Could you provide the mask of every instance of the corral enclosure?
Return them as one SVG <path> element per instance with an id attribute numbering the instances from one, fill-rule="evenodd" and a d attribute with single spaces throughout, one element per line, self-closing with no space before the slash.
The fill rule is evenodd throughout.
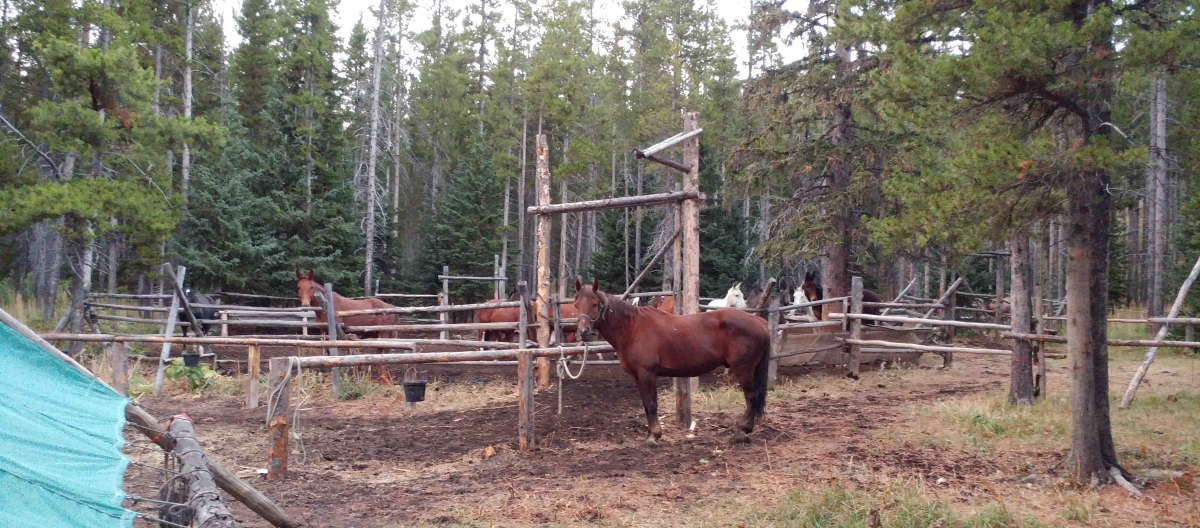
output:
<path id="1" fill-rule="evenodd" d="M 694 402 L 695 438 L 665 418 L 664 446 L 644 447 L 644 422 L 632 382 L 614 366 L 588 366 L 582 378 L 565 386 L 562 416 L 555 414 L 556 391 L 541 391 L 536 398 L 538 447 L 526 454 L 516 451 L 516 385 L 509 366 L 420 366 L 420 375 L 431 380 L 426 400 L 411 411 L 404 410 L 399 389 L 380 381 L 357 381 L 363 396 L 349 402 L 330 397 L 327 380 L 307 379 L 287 480 L 271 482 L 254 475 L 264 467 L 267 446 L 263 410 L 244 410 L 240 381 L 230 380 L 197 394 L 173 381 L 166 397 L 142 399 L 147 408 L 165 413 L 186 409 L 210 455 L 234 468 L 291 513 L 315 526 L 379 527 L 425 525 L 523 526 L 528 524 L 634 526 L 680 523 L 695 526 L 794 526 L 824 515 L 848 521 L 878 509 L 887 526 L 918 526 L 900 521 L 910 515 L 947 518 L 945 526 L 1186 524 L 1198 514 L 1190 482 L 1156 484 L 1146 492 L 1155 502 L 1134 500 L 1113 486 L 1096 492 L 1071 486 L 1055 467 L 1066 451 L 1065 361 L 1051 361 L 1047 410 L 1009 410 L 1002 400 L 1008 377 L 1008 358 L 963 356 L 950 371 L 936 368 L 941 359 L 927 356 L 922 363 L 864 367 L 858 382 L 843 377 L 840 369 L 783 367 L 779 385 L 769 393 L 767 419 L 749 446 L 730 444 L 728 426 L 740 409 L 740 391 L 719 376 L 704 377 Z M 1118 416 L 1116 432 L 1133 469 L 1170 467 L 1188 471 L 1200 450 L 1196 440 L 1196 358 L 1172 355 L 1154 366 L 1155 383 L 1141 395 L 1149 408 L 1137 419 Z M 1124 379 L 1136 366 L 1131 354 L 1114 361 L 1114 379 Z M 243 526 L 268 526 L 235 502 L 234 509 Z M 669 383 L 662 383 L 663 408 L 671 409 Z M 266 348 L 263 355 L 290 352 Z"/>

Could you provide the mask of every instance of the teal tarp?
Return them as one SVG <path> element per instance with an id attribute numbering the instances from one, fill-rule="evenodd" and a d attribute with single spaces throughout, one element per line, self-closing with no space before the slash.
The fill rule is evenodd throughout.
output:
<path id="1" fill-rule="evenodd" d="M 121 488 L 128 460 L 119 449 L 123 444 L 124 411 L 127 399 L 48 352 L 5 325 L 0 324 L 0 527 L 131 527 L 134 513 L 121 507 L 125 495 Z"/>

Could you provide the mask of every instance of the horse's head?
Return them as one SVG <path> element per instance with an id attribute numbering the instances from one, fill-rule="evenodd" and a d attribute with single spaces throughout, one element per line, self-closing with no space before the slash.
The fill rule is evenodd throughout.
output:
<path id="1" fill-rule="evenodd" d="M 584 341 L 589 341 L 593 339 L 595 322 L 604 316 L 609 300 L 603 292 L 599 291 L 598 280 L 594 279 L 592 285 L 584 285 L 578 276 L 575 282 L 576 291 L 574 299 L 574 306 L 578 315 L 576 334 Z"/>
<path id="2" fill-rule="evenodd" d="M 809 301 L 823 300 L 823 287 L 815 282 L 815 272 L 810 272 L 806 274 L 804 281 L 801 286 L 801 288 Z"/>
<path id="3" fill-rule="evenodd" d="M 297 286 L 298 290 L 298 296 L 301 306 L 312 306 L 315 292 L 318 291 L 317 285 L 313 279 L 315 274 L 311 268 L 307 274 L 303 274 L 297 268 L 295 272 L 298 282 Z"/>
<path id="4" fill-rule="evenodd" d="M 739 308 L 746 308 L 746 303 L 744 295 L 740 288 L 742 282 L 738 282 L 732 286 L 725 297 L 726 307 Z"/>
<path id="5" fill-rule="evenodd" d="M 793 304 L 798 304 L 811 302 L 807 295 L 803 287 L 799 287 L 794 291 L 793 300 Z"/>
<path id="6" fill-rule="evenodd" d="M 661 307 L 664 301 L 663 296 L 655 296 L 652 298 L 651 305 L 653 308 L 657 308 Z"/>

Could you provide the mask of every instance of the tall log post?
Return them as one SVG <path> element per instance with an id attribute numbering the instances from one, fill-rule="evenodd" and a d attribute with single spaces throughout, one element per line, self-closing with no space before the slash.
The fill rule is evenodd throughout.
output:
<path id="1" fill-rule="evenodd" d="M 699 228 L 699 202 L 695 199 L 690 199 L 683 202 L 681 224 L 683 235 L 682 266 L 683 270 L 682 305 L 682 313 L 686 315 L 699 313 L 699 263 L 700 251 Z M 683 142 L 683 162 L 691 169 L 683 176 L 682 187 L 683 192 L 699 192 L 700 143 L 698 135 Z M 676 384 L 676 419 L 682 427 L 689 428 L 692 422 L 691 409 L 691 397 L 693 389 L 698 383 L 698 378 L 690 378 L 687 383 Z M 699 128 L 699 112 L 687 112 L 683 119 L 683 132 L 687 133 Z"/>
<path id="2" fill-rule="evenodd" d="M 327 332 L 330 340 L 338 340 L 339 334 L 336 311 L 334 303 L 335 296 L 332 283 L 324 283 L 326 294 L 323 302 L 325 310 L 327 322 Z M 341 397 L 340 382 L 340 369 L 334 367 L 331 371 L 332 381 L 332 393 L 336 399 Z M 337 348 L 329 348 L 327 354 L 331 356 L 338 356 L 339 352 Z"/>
<path id="3" fill-rule="evenodd" d="M 127 351 L 127 344 L 116 342 L 110 346 L 108 351 L 110 359 L 112 375 L 112 386 L 115 391 L 124 396 L 128 396 L 128 374 Z"/>
<path id="4" fill-rule="evenodd" d="M 246 408 L 251 409 L 257 409 L 259 402 L 260 350 L 258 345 L 253 344 L 248 346 L 247 355 L 248 366 L 247 383 L 247 397 Z"/>
<path id="5" fill-rule="evenodd" d="M 862 303 L 863 281 L 861 276 L 853 276 L 851 283 L 850 314 L 862 314 Z M 859 375 L 859 368 L 861 352 L 861 346 L 858 344 L 850 344 L 847 368 L 848 375 L 853 378 L 857 379 Z M 851 339 L 858 341 L 862 341 L 862 320 L 858 318 L 852 318 L 849 322 L 849 331 Z"/>
<path id="6" fill-rule="evenodd" d="M 536 261 L 536 291 L 535 302 L 537 317 L 537 341 L 539 349 L 548 347 L 550 336 L 550 308 L 549 303 L 550 273 L 548 260 L 551 232 L 551 218 L 549 214 L 538 214 L 536 230 L 536 246 L 537 250 Z M 544 206 L 551 204 L 550 189 L 550 175 L 547 143 L 545 134 L 538 134 L 536 138 L 536 182 L 538 205 Z M 550 379 L 549 362 L 544 358 L 537 358 L 538 377 L 537 388 L 548 388 Z"/>
<path id="7" fill-rule="evenodd" d="M 164 343 L 161 349 L 161 354 L 153 390 L 155 396 L 160 396 L 162 391 L 162 387 L 165 377 L 165 369 L 170 360 L 171 343 Z M 179 310 L 180 297 L 177 295 L 172 295 L 170 309 L 163 332 L 164 337 L 172 337 L 177 321 Z M 182 288 L 186 272 L 186 267 L 179 266 L 175 277 L 178 287 Z"/>
<path id="8" fill-rule="evenodd" d="M 1010 241 L 1011 290 L 1010 301 L 1011 326 L 1015 333 L 1028 334 L 1032 309 L 1031 300 L 1031 289 L 1032 283 L 1029 262 L 1029 239 L 1026 233 L 1018 232 Z M 1032 405 L 1035 398 L 1035 387 L 1033 371 L 1033 343 L 1026 339 L 1014 339 L 1010 342 L 1012 347 L 1009 404 Z M 998 307 L 998 321 L 1000 312 Z"/>
<path id="9" fill-rule="evenodd" d="M 289 450 L 290 428 L 289 418 L 290 414 L 290 385 L 288 375 L 290 364 L 289 358 L 284 357 L 270 359 L 270 369 L 271 391 L 269 397 L 267 418 L 270 442 L 267 480 L 278 480 L 287 477 L 287 462 Z"/>

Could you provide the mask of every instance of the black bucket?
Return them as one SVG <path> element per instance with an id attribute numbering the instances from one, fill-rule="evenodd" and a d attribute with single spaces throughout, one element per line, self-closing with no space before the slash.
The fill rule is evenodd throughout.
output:
<path id="1" fill-rule="evenodd" d="M 407 381 L 403 382 L 404 397 L 404 401 L 410 403 L 424 401 L 425 397 L 426 381 Z"/>
<path id="2" fill-rule="evenodd" d="M 185 366 L 190 367 L 195 367 L 199 365 L 200 355 L 196 353 L 186 353 L 182 355 L 183 361 Z"/>

